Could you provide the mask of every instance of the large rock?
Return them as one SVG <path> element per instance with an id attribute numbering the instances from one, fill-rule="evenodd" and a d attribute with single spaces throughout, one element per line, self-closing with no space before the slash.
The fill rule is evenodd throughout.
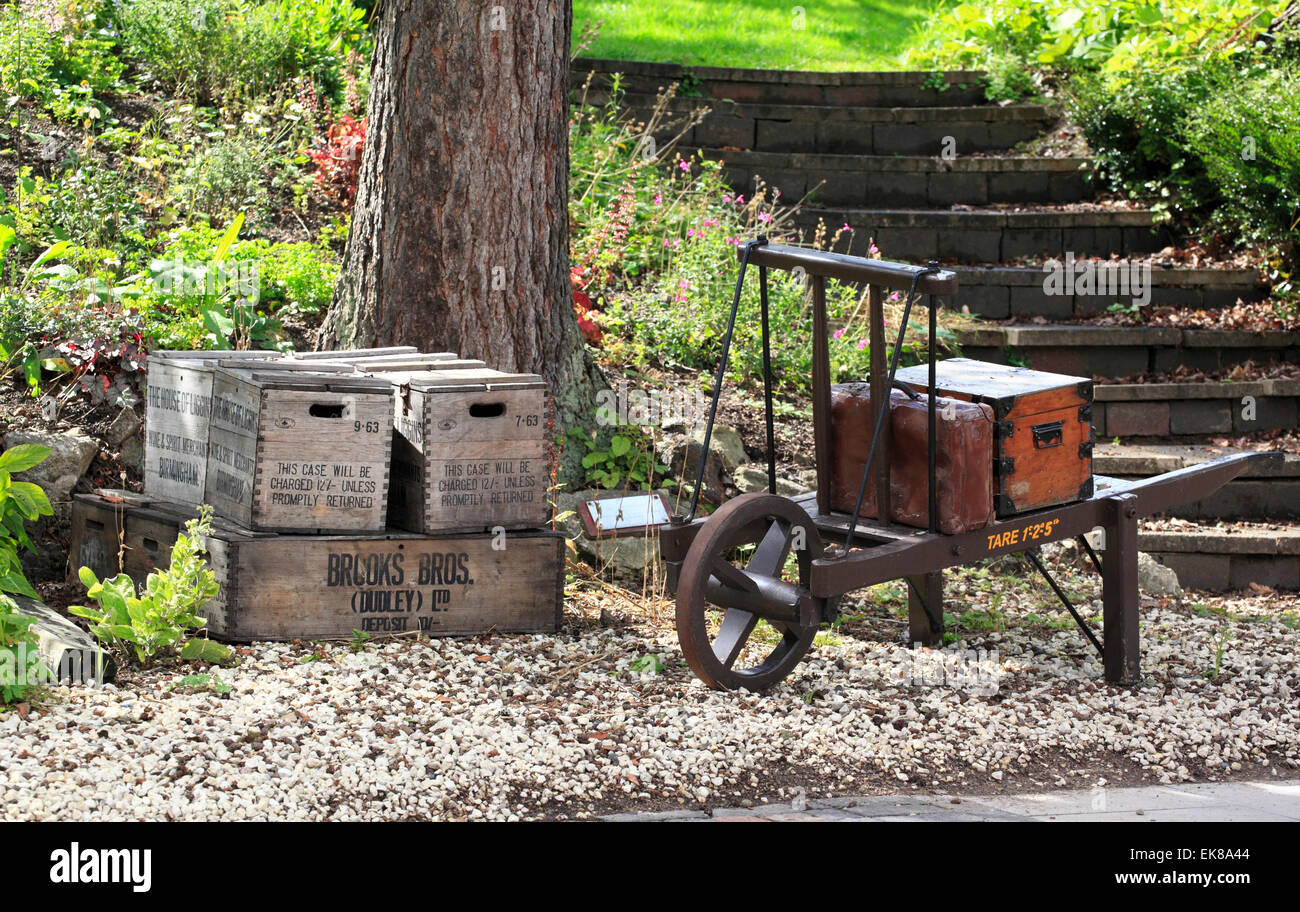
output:
<path id="1" fill-rule="evenodd" d="M 41 463 L 16 477 L 36 484 L 43 489 L 54 506 L 57 516 L 70 510 L 71 493 L 94 459 L 99 450 L 99 443 L 77 429 L 59 434 L 23 432 L 11 432 L 4 437 L 5 449 L 24 444 L 34 444 L 49 447 L 52 453 Z"/>
<path id="2" fill-rule="evenodd" d="M 119 447 L 129 438 L 133 437 L 140 429 L 142 425 L 141 420 L 133 409 L 124 407 L 119 413 L 109 427 L 105 435 L 105 440 L 110 446 Z"/>
<path id="3" fill-rule="evenodd" d="M 1160 563 L 1147 553 L 1138 552 L 1138 589 L 1152 596 L 1170 596 L 1181 599 L 1184 594 L 1176 572 Z"/>
<path id="4" fill-rule="evenodd" d="M 577 511 L 579 502 L 613 496 L 616 492 L 599 489 L 572 492 L 557 492 L 555 496 L 557 515 L 572 513 L 560 522 L 563 530 L 574 543 L 580 556 L 593 566 L 618 579 L 640 581 L 648 569 L 657 563 L 660 557 L 657 538 L 653 536 L 592 539 L 587 536 Z"/>
<path id="5" fill-rule="evenodd" d="M 728 426 L 716 424 L 711 438 L 702 498 L 711 503 L 721 503 L 724 496 L 724 475 L 734 472 L 747 458 L 738 431 Z M 696 428 L 690 436 L 678 435 L 661 439 L 657 446 L 657 454 L 660 461 L 669 466 L 673 476 L 688 486 L 694 484 L 699 472 L 700 456 L 703 450 L 704 428 Z"/>
<path id="6" fill-rule="evenodd" d="M 735 428 L 725 425 L 715 425 L 710 440 L 711 457 L 720 459 L 724 472 L 731 473 L 747 461 L 747 455 L 739 433 Z M 690 438 L 702 445 L 705 435 L 705 427 L 697 427 Z"/>
<path id="7" fill-rule="evenodd" d="M 767 467 L 763 465 L 752 464 L 739 466 L 732 474 L 733 481 L 740 493 L 764 492 L 768 491 L 768 476 Z M 777 482 L 777 494 L 786 497 L 791 497 L 804 493 L 809 489 L 778 475 Z"/>
<path id="8" fill-rule="evenodd" d="M 142 443 L 134 436 L 126 439 L 121 445 L 119 457 L 123 466 L 142 476 L 144 471 L 144 451 Z"/>
<path id="9" fill-rule="evenodd" d="M 95 640 L 69 619 L 40 602 L 20 596 L 13 596 L 19 612 L 37 621 L 30 629 L 38 635 L 40 659 L 58 682 L 64 683 L 94 685 L 113 682 L 117 670 L 112 659 Z"/>

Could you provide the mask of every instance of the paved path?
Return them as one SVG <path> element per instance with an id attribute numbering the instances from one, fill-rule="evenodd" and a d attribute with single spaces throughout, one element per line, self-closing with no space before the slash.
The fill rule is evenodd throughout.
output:
<path id="1" fill-rule="evenodd" d="M 816 799 L 742 808 L 611 815 L 603 819 L 617 821 L 912 821 L 1261 821 L 1300 822 L 1300 779 L 1058 791 L 998 796 L 911 795 Z"/>

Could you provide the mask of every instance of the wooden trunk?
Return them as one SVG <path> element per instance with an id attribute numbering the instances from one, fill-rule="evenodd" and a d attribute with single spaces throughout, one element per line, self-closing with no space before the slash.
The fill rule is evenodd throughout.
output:
<path id="1" fill-rule="evenodd" d="M 936 403 L 936 474 L 937 504 L 936 529 L 946 534 L 957 534 L 989 525 L 993 518 L 993 415 L 989 405 L 941 398 Z M 913 401 L 897 389 L 892 390 L 886 428 L 890 437 L 888 518 L 895 523 L 924 528 L 929 525 L 928 466 L 928 405 L 925 396 Z M 836 512 L 853 513 L 874 429 L 874 412 L 868 383 L 852 383 L 834 386 L 832 404 L 832 454 L 831 506 Z M 860 516 L 879 517 L 877 486 L 867 483 Z"/>
<path id="2" fill-rule="evenodd" d="M 994 414 L 994 505 L 1000 519 L 1044 507 L 1086 499 L 1092 496 L 1092 380 L 958 358 L 937 363 L 937 394 L 990 405 Z M 919 391 L 925 391 L 928 376 L 926 364 L 900 370 L 896 378 Z"/>
<path id="3" fill-rule="evenodd" d="M 564 538 L 560 533 L 544 530 L 491 534 L 416 535 L 411 534 L 312 536 L 257 533 L 223 522 L 204 540 L 221 593 L 204 608 L 212 636 L 235 641 L 346 638 L 356 630 L 375 635 L 421 632 L 430 636 L 448 635 L 555 632 L 561 623 L 564 574 Z M 110 526 L 120 520 L 128 543 L 155 539 L 155 552 L 128 557 L 126 572 L 140 585 L 151 568 L 166 567 L 177 532 L 193 513 L 175 504 L 155 502 L 132 505 L 113 504 L 92 495 L 79 495 L 74 502 L 73 555 L 103 553 L 105 543 L 85 544 L 92 516 Z"/>
<path id="4" fill-rule="evenodd" d="M 393 526 L 415 532 L 462 531 L 527 528 L 543 525 L 550 515 L 546 495 L 549 473 L 545 445 L 545 383 L 539 376 L 480 369 L 433 371 L 398 377 L 394 401 L 395 430 L 389 519 Z"/>
<path id="5" fill-rule="evenodd" d="M 221 369 L 214 374 L 205 499 L 218 514 L 254 530 L 308 532 L 380 531 L 386 527 L 389 460 L 392 448 L 392 386 L 382 379 L 359 375 Z"/>

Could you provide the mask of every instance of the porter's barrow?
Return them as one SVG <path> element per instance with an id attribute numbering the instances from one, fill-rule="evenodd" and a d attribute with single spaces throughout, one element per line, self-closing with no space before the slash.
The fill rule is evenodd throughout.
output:
<path id="1" fill-rule="evenodd" d="M 695 518 L 697 504 L 660 527 L 661 549 L 676 598 L 677 631 L 685 657 L 696 674 L 712 688 L 763 690 L 788 676 L 809 649 L 820 625 L 834 617 L 837 599 L 854 590 L 900 578 L 908 580 L 910 641 L 928 645 L 943 643 L 942 570 L 1019 551 L 1044 574 L 1101 655 L 1107 681 L 1132 682 L 1139 677 L 1137 542 L 1139 518 L 1206 497 L 1248 469 L 1249 461 L 1269 454 L 1238 455 L 1135 482 L 1095 476 L 1075 501 L 992 519 L 986 526 L 956 534 L 941 534 L 935 524 L 940 491 L 935 477 L 935 297 L 956 294 L 957 276 L 934 265 L 919 267 L 771 244 L 762 239 L 740 247 L 741 266 L 703 450 L 706 456 L 747 264 L 759 266 L 766 392 L 769 493 L 750 493 L 728 501 L 709 517 Z M 867 285 L 870 308 L 872 403 L 888 402 L 897 366 L 897 343 L 891 366 L 885 363 L 883 296 L 887 288 L 906 293 L 903 327 L 917 295 L 930 295 L 930 379 L 919 387 L 928 394 L 931 427 L 928 463 L 929 528 L 919 529 L 831 509 L 831 379 L 825 294 L 827 278 Z M 767 269 L 786 269 L 807 276 L 812 296 L 814 428 L 818 489 L 794 499 L 777 496 L 767 306 Z M 1100 638 L 1086 625 L 1042 565 L 1034 548 L 1078 536 L 1103 579 L 1103 628 Z M 878 503 L 888 505 L 890 453 L 888 435 L 878 432 L 862 474 L 857 505 L 871 482 Z M 1097 527 L 1104 530 L 1104 556 L 1097 555 L 1082 536 Z M 776 637 L 753 635 L 760 619 L 776 630 Z M 876 427 L 888 425 L 876 414 Z"/>

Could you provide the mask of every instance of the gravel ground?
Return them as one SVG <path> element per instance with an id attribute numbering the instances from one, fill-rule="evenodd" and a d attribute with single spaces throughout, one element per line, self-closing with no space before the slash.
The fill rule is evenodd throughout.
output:
<path id="1" fill-rule="evenodd" d="M 177 668 L 128 673 L 117 687 L 54 689 L 40 702 L 0 717 L 0 812 L 5 819 L 421 819 L 581 817 L 616 811 L 730 806 L 804 790 L 810 795 L 1091 786 L 1102 772 L 1113 782 L 1167 782 L 1293 773 L 1300 765 L 1299 597 L 1274 594 L 1223 597 L 1191 592 L 1184 604 L 1143 599 L 1144 682 L 1131 690 L 1103 683 L 1098 662 L 1040 583 L 1029 584 L 1006 563 L 950 574 L 948 605 L 962 640 L 943 650 L 911 651 L 896 641 L 905 624 L 902 588 L 879 586 L 847 610 L 839 629 L 824 631 L 809 661 L 768 696 L 711 693 L 681 663 L 667 601 L 637 597 L 588 579 L 573 582 L 560 635 L 350 644 L 254 644 L 244 649 L 242 665 L 216 672 L 232 689 L 226 695 L 180 688 Z M 1095 616 L 1095 583 L 1058 564 L 1068 590 Z M 632 671 L 632 662 L 657 655 L 664 671 Z"/>

